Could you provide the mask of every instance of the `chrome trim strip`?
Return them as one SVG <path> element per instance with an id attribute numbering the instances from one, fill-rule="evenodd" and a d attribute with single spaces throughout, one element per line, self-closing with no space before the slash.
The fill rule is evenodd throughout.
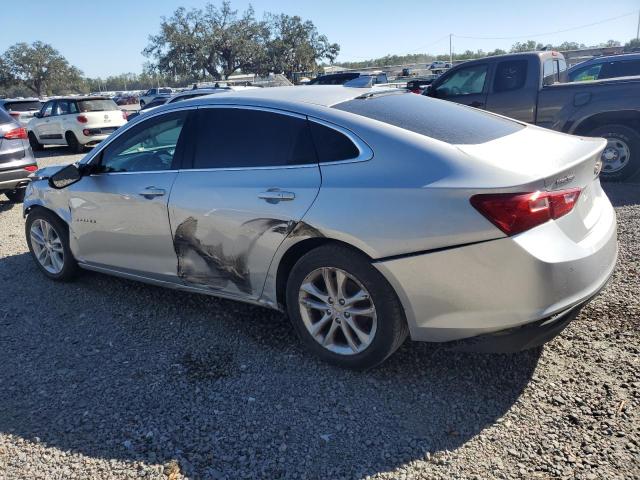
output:
<path id="1" fill-rule="evenodd" d="M 198 106 L 198 109 L 223 108 L 241 109 L 248 110 L 253 110 L 280 114 L 285 115 L 304 120 L 307 120 L 307 116 L 299 113 L 281 109 L 270 107 L 255 106 L 251 105 L 235 104 L 209 104 L 207 105 L 202 105 Z"/>
<path id="2" fill-rule="evenodd" d="M 116 175 L 124 175 L 147 174 L 155 174 L 172 173 L 176 173 L 181 170 L 171 169 L 173 170 L 165 170 L 143 171 L 121 172 L 113 172 L 97 173 L 89 175 L 89 177 L 94 177 L 99 176 L 97 177 Z"/>
<path id="3" fill-rule="evenodd" d="M 318 168 L 318 163 L 314 163 L 312 164 L 286 165 L 278 166 L 270 166 L 248 167 L 228 167 L 212 168 L 188 169 L 182 169 L 178 171 L 182 172 L 199 172 L 222 171 L 235 171 L 258 170 L 290 169 L 309 168 Z"/>

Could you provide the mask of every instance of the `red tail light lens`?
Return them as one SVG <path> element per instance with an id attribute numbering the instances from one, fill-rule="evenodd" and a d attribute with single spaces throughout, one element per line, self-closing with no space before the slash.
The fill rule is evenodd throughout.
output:
<path id="1" fill-rule="evenodd" d="M 87 123 L 88 121 L 87 117 L 83 115 L 79 115 L 78 117 L 77 115 L 77 121 L 80 123 Z"/>
<path id="2" fill-rule="evenodd" d="M 24 167 L 24 171 L 25 170 L 29 172 L 34 172 L 39 169 L 38 168 L 38 167 L 34 165 L 30 165 L 32 166 L 28 166 Z"/>
<path id="3" fill-rule="evenodd" d="M 22 127 L 18 128 L 16 128 L 12 130 L 11 130 L 4 134 L 4 138 L 7 139 L 11 140 L 18 139 L 26 139 L 28 138 L 26 129 Z"/>
<path id="4" fill-rule="evenodd" d="M 495 194 L 484 194 L 474 195 L 470 200 L 471 204 L 484 216 L 507 235 L 514 235 L 530 229 L 553 219 L 557 219 L 569 213 L 575 206 L 580 194 L 580 188 L 559 191 L 547 192 Z"/>

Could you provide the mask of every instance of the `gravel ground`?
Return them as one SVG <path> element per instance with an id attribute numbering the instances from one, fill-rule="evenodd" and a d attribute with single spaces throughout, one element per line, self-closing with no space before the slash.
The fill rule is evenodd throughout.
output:
<path id="1" fill-rule="evenodd" d="M 332 368 L 304 354 L 285 317 L 264 309 L 209 297 L 176 292 L 88 272 L 73 284 L 58 284 L 43 278 L 27 254 L 20 207 L 0 201 L 0 479 L 206 478 L 324 478 L 575 478 L 579 479 L 640 478 L 640 294 L 640 184 L 606 186 L 619 217 L 620 253 L 618 267 L 608 287 L 581 314 L 561 336 L 543 348 L 513 355 L 458 354 L 432 345 L 407 342 L 387 363 L 372 372 L 356 373 Z M 74 160 L 61 149 L 50 148 L 39 157 L 42 165 Z"/>

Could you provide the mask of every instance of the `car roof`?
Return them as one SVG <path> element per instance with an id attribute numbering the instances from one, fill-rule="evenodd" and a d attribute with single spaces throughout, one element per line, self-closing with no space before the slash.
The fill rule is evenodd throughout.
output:
<path id="1" fill-rule="evenodd" d="M 10 103 L 28 102 L 41 101 L 37 98 L 33 97 L 34 98 L 22 98 L 18 99 L 10 98 L 0 99 L 0 103 L 7 103 L 12 102 Z"/>
<path id="2" fill-rule="evenodd" d="M 112 98 L 113 97 L 105 96 L 61 96 L 59 97 L 51 98 L 50 97 L 48 101 L 69 100 L 81 101 L 90 100 L 111 100 Z"/>
<path id="3" fill-rule="evenodd" d="M 279 102 L 290 103 L 301 103 L 329 107 L 355 98 L 372 91 L 377 92 L 381 91 L 381 87 L 365 88 L 346 87 L 341 85 L 314 85 L 310 86 L 292 86 L 261 88 L 227 92 L 223 95 L 215 94 L 207 95 L 188 100 L 180 104 L 207 104 L 213 101 L 231 104 L 235 102 L 244 102 L 274 104 Z"/>

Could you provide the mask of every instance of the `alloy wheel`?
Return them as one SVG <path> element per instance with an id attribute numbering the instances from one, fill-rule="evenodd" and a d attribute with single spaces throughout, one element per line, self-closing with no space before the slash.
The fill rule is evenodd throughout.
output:
<path id="1" fill-rule="evenodd" d="M 30 229 L 30 238 L 32 247 L 36 258 L 42 267 L 50 273 L 56 275 L 60 273 L 64 266 L 64 251 L 62 241 L 59 235 L 51 224 L 43 219 L 39 218 L 34 221 Z"/>
<path id="2" fill-rule="evenodd" d="M 323 267 L 314 270 L 306 276 L 300 287 L 298 298 L 301 317 L 308 332 L 318 343 L 328 350 L 341 355 L 352 355 L 360 353 L 370 346 L 375 337 L 377 326 L 376 308 L 367 289 L 353 276 L 340 268 Z"/>

